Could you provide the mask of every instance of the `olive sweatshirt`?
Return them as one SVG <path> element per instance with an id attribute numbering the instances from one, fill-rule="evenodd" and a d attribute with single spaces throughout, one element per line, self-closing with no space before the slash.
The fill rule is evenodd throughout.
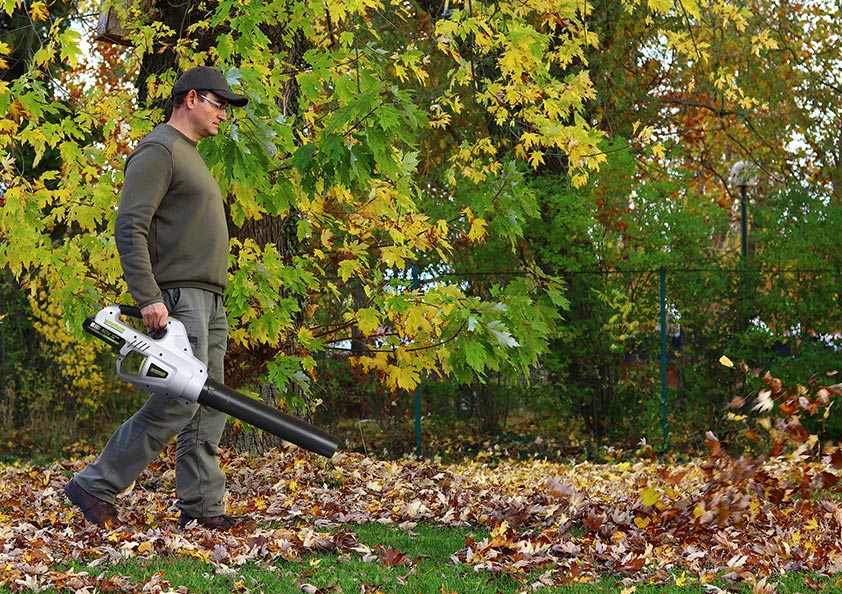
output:
<path id="1" fill-rule="evenodd" d="M 143 139 L 126 159 L 124 182 L 115 227 L 116 242 L 125 279 L 138 307 L 162 301 L 161 289 L 198 287 L 221 295 L 227 283 L 228 233 L 221 190 L 197 150 L 196 143 L 168 124 L 161 124 Z"/>

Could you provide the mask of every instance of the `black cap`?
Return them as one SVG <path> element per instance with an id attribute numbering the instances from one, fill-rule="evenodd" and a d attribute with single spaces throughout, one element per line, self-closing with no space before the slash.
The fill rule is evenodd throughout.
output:
<path id="1" fill-rule="evenodd" d="M 233 93 L 230 88 L 223 74 L 214 68 L 203 66 L 199 66 L 190 69 L 183 73 L 176 81 L 173 87 L 172 94 L 174 96 L 194 90 L 207 90 L 224 99 L 230 104 L 239 107 L 245 106 L 249 102 L 247 98 Z"/>

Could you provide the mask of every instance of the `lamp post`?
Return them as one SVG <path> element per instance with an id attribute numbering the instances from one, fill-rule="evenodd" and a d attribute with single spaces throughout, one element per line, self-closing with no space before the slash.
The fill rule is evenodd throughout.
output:
<path id="1" fill-rule="evenodd" d="M 740 194 L 741 228 L 741 255 L 744 262 L 746 261 L 748 250 L 748 219 L 748 193 L 747 188 L 757 185 L 757 171 L 755 166 L 751 163 L 742 159 L 733 165 L 729 175 L 729 181 L 731 185 L 739 188 Z"/>
<path id="2" fill-rule="evenodd" d="M 746 276 L 748 260 L 748 188 L 757 185 L 757 168 L 750 162 L 742 160 L 734 164 L 730 171 L 729 180 L 730 185 L 739 188 L 740 195 L 741 229 L 741 244 L 742 272 L 738 289 L 738 304 L 737 311 L 738 315 L 737 330 L 743 330 L 748 327 L 750 316 L 748 312 L 748 289 L 747 284 L 748 280 Z"/>

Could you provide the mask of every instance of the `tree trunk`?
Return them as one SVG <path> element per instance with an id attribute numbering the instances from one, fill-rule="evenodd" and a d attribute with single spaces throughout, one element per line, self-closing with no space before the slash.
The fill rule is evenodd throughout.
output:
<path id="1" fill-rule="evenodd" d="M 218 3 L 214 0 L 198 2 L 194 0 L 179 1 L 167 0 L 155 1 L 150 11 L 150 18 L 166 26 L 172 33 L 162 40 L 165 44 L 158 43 L 149 51 L 144 56 L 136 84 L 139 103 L 155 107 L 166 107 L 167 100 L 156 99 L 150 103 L 148 99 L 147 81 L 153 75 L 158 75 L 170 69 L 179 70 L 176 60 L 176 54 L 171 48 L 175 46 L 178 40 L 189 37 L 186 33 L 192 25 L 210 16 Z M 199 28 L 191 39 L 196 41 L 196 52 L 204 52 L 215 46 L 218 29 Z"/>

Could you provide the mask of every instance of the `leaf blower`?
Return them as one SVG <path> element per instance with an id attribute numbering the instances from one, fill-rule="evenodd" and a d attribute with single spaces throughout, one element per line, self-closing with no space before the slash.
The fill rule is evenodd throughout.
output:
<path id="1" fill-rule="evenodd" d="M 160 336 L 145 334 L 121 321 L 121 314 L 142 319 L 139 308 L 112 304 L 87 319 L 82 326 L 86 331 L 115 348 L 119 353 L 116 365 L 118 377 L 141 389 L 163 394 L 187 405 L 196 403 L 218 410 L 310 451 L 328 458 L 332 457 L 338 446 L 337 438 L 306 422 L 244 395 L 207 376 L 207 366 L 193 355 L 184 324 L 173 318 L 169 318 L 167 327 Z"/>

